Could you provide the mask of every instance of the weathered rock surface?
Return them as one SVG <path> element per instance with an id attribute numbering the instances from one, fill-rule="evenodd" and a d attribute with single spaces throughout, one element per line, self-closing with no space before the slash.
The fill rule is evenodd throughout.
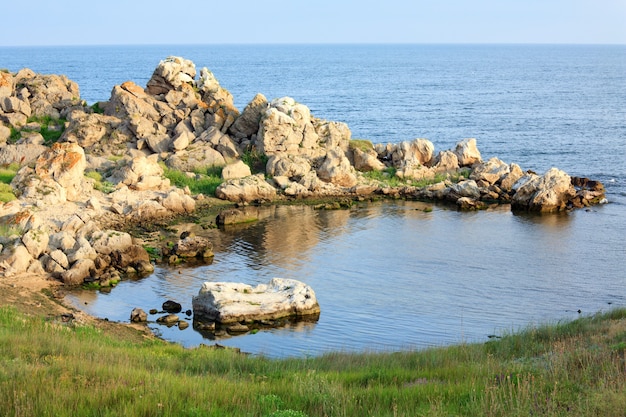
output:
<path id="1" fill-rule="evenodd" d="M 214 256 L 212 243 L 207 238 L 199 236 L 188 236 L 178 240 L 178 241 L 174 246 L 172 251 L 176 256 L 184 258 L 198 258 L 202 259 L 211 258 Z"/>
<path id="2" fill-rule="evenodd" d="M 570 176 L 564 172 L 553 167 L 542 176 L 534 174 L 528 174 L 521 178 L 514 186 L 515 193 L 512 199 L 512 208 L 531 211 L 546 212 L 561 211 L 566 209 L 569 201 L 576 195 L 576 191 L 572 183 Z"/>
<path id="3" fill-rule="evenodd" d="M 266 181 L 263 175 L 253 175 L 239 179 L 235 179 L 226 181 L 219 186 L 216 191 L 216 197 L 235 202 L 250 202 L 262 200 L 273 200 L 276 196 L 276 189 Z"/>
<path id="4" fill-rule="evenodd" d="M 131 312 L 130 317 L 130 321 L 134 323 L 143 323 L 147 322 L 148 317 L 146 312 L 140 308 L 134 308 Z"/>
<path id="5" fill-rule="evenodd" d="M 477 147 L 476 139 L 472 138 L 462 140 L 458 143 L 454 151 L 457 157 L 460 166 L 470 166 L 474 164 L 482 161 L 481 155 Z"/>
<path id="6" fill-rule="evenodd" d="M 192 300 L 194 320 L 227 323 L 268 320 L 272 320 L 284 317 L 297 317 L 319 315 L 320 308 L 313 290 L 307 285 L 299 281 L 287 279 L 274 278 L 268 283 L 253 287 L 249 285 L 238 283 L 216 282 L 205 282 L 197 295 Z"/>

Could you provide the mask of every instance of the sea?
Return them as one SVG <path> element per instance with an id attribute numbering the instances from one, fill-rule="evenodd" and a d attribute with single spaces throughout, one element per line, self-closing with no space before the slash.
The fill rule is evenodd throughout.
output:
<path id="1" fill-rule="evenodd" d="M 307 356 L 339 351 L 393 351 L 478 342 L 537 325 L 573 319 L 626 305 L 626 45 L 401 45 L 196 45 L 44 47 L 0 47 L 0 67 L 13 72 L 26 68 L 46 74 L 65 74 L 80 86 L 81 97 L 90 104 L 108 100 L 113 87 L 130 80 L 144 87 L 160 61 L 171 55 L 192 60 L 198 70 L 206 66 L 232 95 L 240 111 L 258 92 L 271 99 L 289 96 L 308 106 L 315 117 L 347 123 L 354 138 L 383 143 L 429 138 L 437 151 L 451 149 L 463 138 L 475 138 L 484 160 L 495 157 L 541 174 L 552 167 L 605 183 L 607 204 L 560 214 L 536 215 L 512 212 L 507 205 L 476 212 L 459 212 L 451 206 L 409 201 L 361 203 L 348 210 L 322 211 L 304 206 L 263 207 L 257 222 L 234 228 L 203 231 L 215 244 L 214 263 L 190 268 L 158 266 L 154 274 L 141 279 L 124 281 L 108 293 L 82 289 L 68 294 L 67 301 L 95 316 L 128 323 L 131 308 L 158 309 L 167 298 L 180 302 L 186 311 L 204 281 L 234 281 L 257 285 L 274 277 L 295 278 L 312 286 L 322 309 L 319 321 L 235 336 L 215 337 L 194 330 L 158 325 L 152 315 L 148 326 L 159 336 L 188 347 L 216 343 L 271 357 Z"/>

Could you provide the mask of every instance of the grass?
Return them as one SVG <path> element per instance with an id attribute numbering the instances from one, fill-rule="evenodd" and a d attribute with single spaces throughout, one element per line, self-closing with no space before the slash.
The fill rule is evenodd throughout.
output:
<path id="1" fill-rule="evenodd" d="M 273 360 L 205 348 L 185 349 L 178 345 L 152 340 L 139 341 L 110 336 L 94 327 L 63 325 L 52 320 L 22 315 L 11 307 L 0 307 L 0 415 L 80 416 L 224 416 L 477 416 L 565 416 L 623 416 L 626 409 L 626 377 L 624 345 L 626 338 L 626 309 L 581 318 L 572 322 L 533 328 L 482 344 L 469 344 L 411 352 L 350 354 L 334 353 L 319 357 Z"/>
<path id="2" fill-rule="evenodd" d="M 20 226 L 16 224 L 12 224 L 0 223 L 0 237 L 22 236 L 24 232 L 21 226 Z"/>
<path id="3" fill-rule="evenodd" d="M 374 149 L 373 143 L 371 141 L 363 139 L 352 139 L 349 143 L 349 148 L 352 149 L 358 149 L 364 152 L 367 152 Z"/>
<path id="4" fill-rule="evenodd" d="M 214 196 L 217 188 L 223 181 L 221 177 L 221 173 L 222 167 L 208 167 L 194 171 L 195 176 L 191 177 L 184 172 L 177 170 L 171 169 L 162 164 L 164 171 L 164 176 L 169 179 L 172 184 L 180 188 L 188 187 L 192 194 L 202 194 L 210 196 Z"/>
<path id="5" fill-rule="evenodd" d="M 244 163 L 250 167 L 252 173 L 265 173 L 267 164 L 269 158 L 268 156 L 255 150 L 249 150 L 241 155 L 241 159 Z"/>
<path id="6" fill-rule="evenodd" d="M 27 119 L 27 123 L 35 122 L 40 125 L 39 133 L 44 137 L 44 145 L 49 146 L 58 141 L 64 132 L 66 119 L 61 118 L 59 119 L 52 118 L 49 116 L 40 117 L 32 116 Z M 8 140 L 8 143 L 15 143 L 20 138 L 20 130 L 11 127 L 11 134 Z M 31 131 L 27 128 L 23 127 L 21 131 Z"/>
<path id="7" fill-rule="evenodd" d="M 15 200 L 16 197 L 11 186 L 9 185 L 15 176 L 17 172 L 20 168 L 19 164 L 12 164 L 0 167 L 0 202 L 4 203 Z"/>
<path id="8" fill-rule="evenodd" d="M 115 184 L 112 183 L 103 179 L 102 175 L 98 171 L 90 170 L 85 172 L 84 176 L 94 180 L 93 188 L 106 194 L 115 191 Z"/>

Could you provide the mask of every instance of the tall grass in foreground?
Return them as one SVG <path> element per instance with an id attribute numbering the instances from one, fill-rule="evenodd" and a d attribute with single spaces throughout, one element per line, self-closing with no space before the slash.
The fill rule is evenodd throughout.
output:
<path id="1" fill-rule="evenodd" d="M 413 352 L 348 354 L 336 353 L 314 358 L 275 360 L 204 348 L 189 349 L 159 341 L 136 342 L 116 339 L 92 327 L 70 327 L 48 320 L 24 316 L 11 307 L 1 307 L 0 312 L 0 415 L 13 416 L 312 416 L 525 416 L 532 415 L 623 416 L 626 409 L 626 372 L 625 368 L 626 328 L 626 309 L 579 319 L 570 323 L 534 328 L 482 344 L 468 344 Z"/>

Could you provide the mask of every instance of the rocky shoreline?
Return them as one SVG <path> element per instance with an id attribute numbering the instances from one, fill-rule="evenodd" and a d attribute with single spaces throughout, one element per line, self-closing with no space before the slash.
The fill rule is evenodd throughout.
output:
<path id="1" fill-rule="evenodd" d="M 145 89 L 129 81 L 113 87 L 110 100 L 89 106 L 81 100 L 78 85 L 63 75 L 41 75 L 26 68 L 16 73 L 0 70 L 0 165 L 17 169 L 10 186 L 17 199 L 0 204 L 0 224 L 4 231 L 0 237 L 0 276 L 9 277 L 27 273 L 49 275 L 69 286 L 95 282 L 102 286 L 113 285 L 127 274 L 148 274 L 155 268 L 143 243 L 116 225 L 143 224 L 194 213 L 198 207 L 209 205 L 207 196 L 173 186 L 164 174 L 166 169 L 178 171 L 192 180 L 199 180 L 203 169 L 220 167 L 222 181 L 215 193 L 218 199 L 241 205 L 321 198 L 350 199 L 396 198 L 449 202 L 464 210 L 482 209 L 492 204 L 510 204 L 513 210 L 544 212 L 564 211 L 606 202 L 602 183 L 572 176 L 554 167 L 541 176 L 495 158 L 483 161 L 475 139 L 462 139 L 454 149 L 435 152 L 434 144 L 425 139 L 375 145 L 366 140 L 353 140 L 347 124 L 316 119 L 307 107 L 286 96 L 269 101 L 260 93 L 241 111 L 234 107 L 232 95 L 224 89 L 206 67 L 197 72 L 194 62 L 178 57 L 169 57 L 159 63 Z M 211 257 L 211 243 L 194 236 L 183 236 L 167 254 L 178 259 Z M 215 219 L 219 223 L 247 221 L 242 211 L 232 210 Z"/>

